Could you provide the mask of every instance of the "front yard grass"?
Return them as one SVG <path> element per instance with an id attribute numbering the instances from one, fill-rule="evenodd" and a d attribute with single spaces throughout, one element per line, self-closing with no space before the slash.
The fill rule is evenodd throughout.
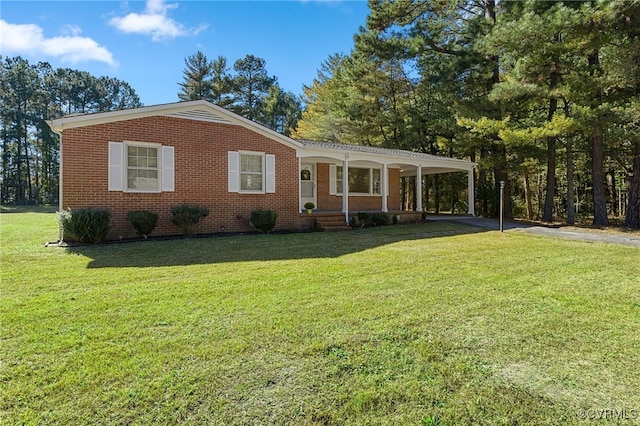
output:
<path id="1" fill-rule="evenodd" d="M 141 242 L 69 249 L 44 247 L 44 242 L 57 239 L 57 227 L 53 213 L 20 211 L 0 214 L 1 275 L 0 294 L 0 424 L 419 424 L 586 424 L 582 417 L 595 417 L 599 410 L 614 410 L 620 423 L 640 422 L 640 252 L 638 248 L 553 239 L 520 233 L 479 232 L 446 222 L 395 226 L 350 232 L 243 236 Z"/>

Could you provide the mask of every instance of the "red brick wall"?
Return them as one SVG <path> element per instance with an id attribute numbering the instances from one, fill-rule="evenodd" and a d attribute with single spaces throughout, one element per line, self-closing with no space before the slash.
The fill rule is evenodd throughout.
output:
<path id="1" fill-rule="evenodd" d="M 342 211 L 342 195 L 330 195 L 330 179 L 329 164 L 323 163 L 317 163 L 317 186 L 318 210 L 325 211 Z M 381 196 L 369 195 L 349 195 L 349 211 L 379 211 L 382 207 L 382 200 Z M 388 170 L 389 186 L 389 194 L 387 200 L 387 204 L 388 210 L 400 210 L 401 206 L 400 191 L 400 169 L 390 168 Z"/>
<path id="2" fill-rule="evenodd" d="M 65 130 L 62 137 L 63 187 L 63 208 L 99 207 L 108 209 L 112 212 L 110 239 L 134 237 L 136 232 L 126 219 L 127 211 L 145 209 L 159 213 L 158 225 L 152 235 L 180 234 L 180 230 L 171 224 L 171 206 L 183 203 L 197 204 L 209 208 L 209 216 L 203 220 L 198 229 L 202 233 L 255 231 L 248 222 L 251 211 L 263 208 L 274 209 L 278 214 L 276 230 L 300 229 L 298 177 L 298 161 L 295 150 L 261 135 L 239 126 L 167 117 L 151 117 L 139 119 Z M 108 144 L 114 142 L 130 141 L 155 143 L 175 147 L 175 191 L 158 193 L 132 193 L 108 190 Z M 272 194 L 241 194 L 228 192 L 227 152 L 239 150 L 262 152 L 276 155 L 276 192 Z"/>

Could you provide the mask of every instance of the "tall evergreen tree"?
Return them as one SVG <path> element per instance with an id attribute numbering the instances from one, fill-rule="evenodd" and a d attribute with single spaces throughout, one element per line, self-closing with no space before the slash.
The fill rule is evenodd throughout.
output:
<path id="1" fill-rule="evenodd" d="M 180 89 L 178 96 L 181 101 L 199 100 L 213 100 L 213 84 L 212 79 L 213 65 L 201 51 L 196 52 L 196 53 L 185 58 L 185 68 L 183 71 L 183 82 L 179 83 Z"/>
<path id="2" fill-rule="evenodd" d="M 223 56 L 218 56 L 211 64 L 211 102 L 224 108 L 228 107 L 233 103 L 232 92 L 232 81 L 227 64 L 227 59 Z"/>
<path id="3" fill-rule="evenodd" d="M 238 60 L 234 63 L 233 68 L 236 73 L 232 80 L 233 94 L 233 103 L 231 107 L 232 111 L 253 121 L 260 121 L 262 108 L 271 87 L 276 83 L 277 79 L 268 75 L 265 60 L 252 55 L 248 55 L 243 58 Z"/>

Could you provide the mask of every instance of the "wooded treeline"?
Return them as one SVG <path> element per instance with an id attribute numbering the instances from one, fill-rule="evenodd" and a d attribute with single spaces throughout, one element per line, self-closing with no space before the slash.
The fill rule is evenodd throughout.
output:
<path id="1" fill-rule="evenodd" d="M 185 59 L 185 67 L 178 97 L 183 101 L 204 99 L 287 136 L 296 125 L 302 113 L 302 103 L 299 96 L 283 90 L 279 85 L 275 76 L 270 76 L 266 69 L 266 60 L 250 54 L 234 62 L 233 67 L 229 67 L 227 58 L 219 56 L 214 60 L 209 60 L 204 53 L 199 51 Z"/>
<path id="2" fill-rule="evenodd" d="M 1 179 L 1 193 L 0 200 L 2 204 L 21 204 L 54 203 L 58 201 L 59 175 L 59 138 L 50 129 L 45 121 L 69 114 L 100 112 L 138 107 L 142 105 L 137 94 L 127 83 L 114 78 L 93 76 L 87 72 L 64 68 L 54 69 L 46 62 L 31 64 L 22 57 L 2 59 L 0 81 L 0 128 L 2 149 Z"/>
<path id="3" fill-rule="evenodd" d="M 470 159 L 479 163 L 477 174 L 477 213 L 488 216 L 497 215 L 500 180 L 506 182 L 506 215 L 573 223 L 577 216 L 592 218 L 593 224 L 604 225 L 613 217 L 625 217 L 627 226 L 640 229 L 640 1 L 606 1 L 572 2 L 468 0 L 439 1 L 369 0 L 370 12 L 366 25 L 356 36 L 354 50 L 348 55 L 332 55 L 323 64 L 314 83 L 304 88 L 306 108 L 292 137 L 397 148 Z M 463 201 L 464 178 L 446 175 L 425 178 L 422 208 L 432 211 L 453 210 Z"/>

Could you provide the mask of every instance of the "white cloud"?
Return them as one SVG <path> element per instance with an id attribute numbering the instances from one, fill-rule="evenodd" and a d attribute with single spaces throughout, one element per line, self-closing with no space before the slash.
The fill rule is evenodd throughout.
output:
<path id="1" fill-rule="evenodd" d="M 130 13 L 125 16 L 112 18 L 109 22 L 112 26 L 125 33 L 133 33 L 146 35 L 150 35 L 153 41 L 158 41 L 182 36 L 195 35 L 205 29 L 205 25 L 194 28 L 188 28 L 168 16 L 168 11 L 177 7 L 177 4 L 166 4 L 164 0 L 147 0 L 145 11 L 142 13 Z"/>
<path id="2" fill-rule="evenodd" d="M 79 36 L 81 33 L 81 29 L 79 26 L 70 24 L 69 25 L 65 25 L 61 30 L 62 35 L 71 36 Z"/>
<path id="3" fill-rule="evenodd" d="M 61 35 L 51 38 L 45 38 L 42 28 L 34 24 L 12 24 L 0 19 L 0 54 L 5 55 L 16 54 L 20 55 L 45 56 L 57 57 L 63 62 L 76 63 L 94 61 L 103 62 L 112 66 L 116 65 L 112 53 L 92 39 L 80 36 L 80 27 L 73 25 L 69 25 L 64 28 Z"/>

